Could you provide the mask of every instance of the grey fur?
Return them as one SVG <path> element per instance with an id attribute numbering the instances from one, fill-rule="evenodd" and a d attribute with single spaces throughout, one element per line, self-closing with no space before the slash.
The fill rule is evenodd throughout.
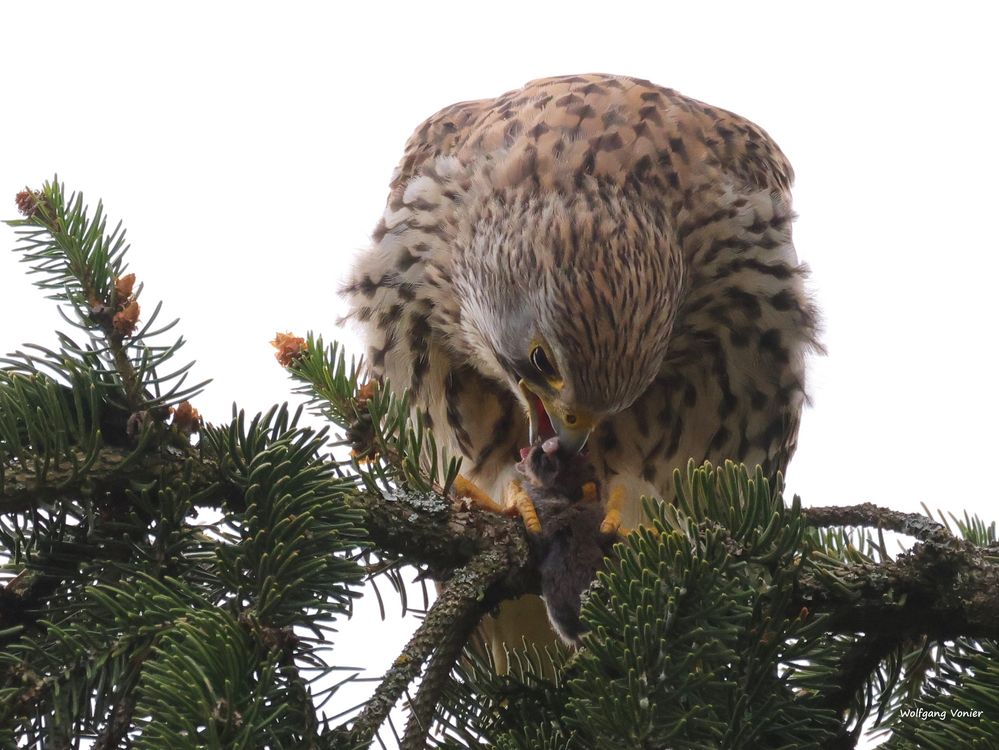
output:
<path id="1" fill-rule="evenodd" d="M 541 525 L 541 533 L 528 535 L 538 563 L 542 592 L 552 626 L 565 643 L 578 645 L 585 629 L 580 620 L 581 593 L 589 587 L 618 538 L 616 533 L 601 533 L 599 529 L 604 515 L 602 503 L 584 500 L 583 485 L 596 480 L 595 470 L 581 454 L 569 455 L 559 449 L 555 438 L 543 443 L 535 443 L 518 467 L 526 479 L 522 486 L 534 503 Z"/>

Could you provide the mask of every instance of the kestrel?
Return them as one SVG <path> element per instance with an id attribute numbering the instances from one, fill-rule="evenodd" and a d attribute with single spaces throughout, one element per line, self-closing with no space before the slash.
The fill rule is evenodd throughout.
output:
<path id="1" fill-rule="evenodd" d="M 409 393 L 443 447 L 463 459 L 463 474 L 497 499 L 513 481 L 520 448 L 536 437 L 558 436 L 562 446 L 574 451 L 586 444 L 616 522 L 631 528 L 639 523 L 641 495 L 671 498 L 673 470 L 694 461 L 758 463 L 770 477 L 784 469 L 795 448 L 800 414 L 805 398 L 805 355 L 816 347 L 816 312 L 805 291 L 806 268 L 798 263 L 791 235 L 791 164 L 762 128 L 738 116 L 638 78 L 593 74 L 541 79 L 492 99 L 453 104 L 430 117 L 412 134 L 392 181 L 384 214 L 343 289 L 367 342 L 370 373 Z M 501 611 L 494 637 L 510 644 L 546 625 L 543 607 L 522 601 Z"/>

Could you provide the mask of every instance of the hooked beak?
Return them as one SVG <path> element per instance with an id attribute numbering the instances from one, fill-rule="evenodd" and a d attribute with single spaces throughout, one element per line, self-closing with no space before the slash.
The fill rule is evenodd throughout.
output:
<path id="1" fill-rule="evenodd" d="M 519 386 L 529 406 L 529 438 L 532 445 L 538 440 L 546 440 L 557 436 L 561 448 L 571 455 L 577 453 L 584 447 L 595 424 L 593 417 L 587 414 L 566 411 L 535 393 L 525 381 L 521 379 Z"/>

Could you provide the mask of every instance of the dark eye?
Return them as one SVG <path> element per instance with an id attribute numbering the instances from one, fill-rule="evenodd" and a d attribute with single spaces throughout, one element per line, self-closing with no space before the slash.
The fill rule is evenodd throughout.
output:
<path id="1" fill-rule="evenodd" d="M 547 377 L 557 377 L 557 371 L 550 361 L 547 355 L 542 347 L 538 346 L 531 351 L 530 358 L 532 363 L 539 373 Z"/>

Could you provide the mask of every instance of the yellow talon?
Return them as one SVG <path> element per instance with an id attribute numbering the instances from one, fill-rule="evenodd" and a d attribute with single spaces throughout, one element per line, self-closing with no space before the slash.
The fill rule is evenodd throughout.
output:
<path id="1" fill-rule="evenodd" d="M 513 508 L 521 517 L 528 532 L 538 534 L 541 530 L 541 524 L 532 500 L 524 490 L 519 481 L 513 479 L 507 487 L 506 492 L 506 498 L 507 506 Z"/>
<path id="2" fill-rule="evenodd" d="M 508 514 L 509 510 L 495 502 L 490 496 L 473 482 L 461 475 L 458 475 L 453 482 L 452 487 L 455 496 L 459 498 L 464 498 L 469 501 L 471 506 L 494 513 L 504 514 Z"/>
<path id="3" fill-rule="evenodd" d="M 471 507 L 503 515 L 520 515 L 528 531 L 534 533 L 540 532 L 541 525 L 533 503 L 518 481 L 514 480 L 507 486 L 503 505 L 498 504 L 484 491 L 473 482 L 460 475 L 455 478 L 452 487 L 455 496 L 466 500 Z"/>
<path id="4" fill-rule="evenodd" d="M 611 510 L 606 513 L 600 527 L 600 532 L 606 534 L 613 533 L 619 531 L 622 521 L 620 512 L 616 510 Z"/>
<path id="5" fill-rule="evenodd" d="M 606 513 L 600 527 L 600 532 L 606 534 L 618 532 L 621 526 L 622 520 L 621 509 L 625 502 L 625 490 L 621 487 L 612 487 L 609 498 L 606 504 Z"/>

